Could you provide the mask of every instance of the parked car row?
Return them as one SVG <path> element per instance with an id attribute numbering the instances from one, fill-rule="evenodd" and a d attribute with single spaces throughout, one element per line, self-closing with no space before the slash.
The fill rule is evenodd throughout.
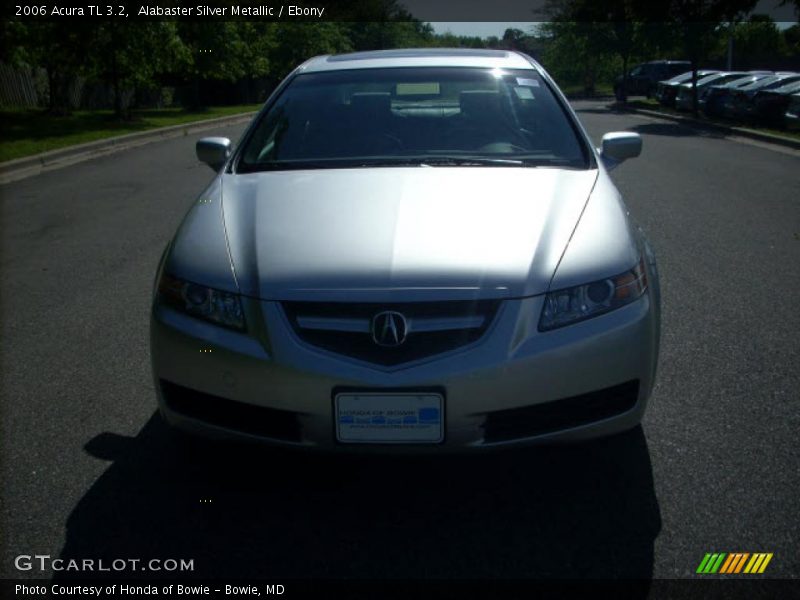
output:
<path id="1" fill-rule="evenodd" d="M 665 106 L 673 107 L 680 111 L 690 111 L 693 105 L 694 85 L 696 85 L 699 109 L 707 116 L 724 118 L 745 123 L 758 123 L 775 127 L 796 127 L 800 102 L 800 73 L 763 71 L 724 71 L 698 70 L 696 84 L 692 84 L 692 72 L 686 72 L 658 83 L 655 94 L 658 101 Z"/>
<path id="2" fill-rule="evenodd" d="M 667 80 L 658 82 L 656 87 L 655 96 L 658 101 L 663 105 L 668 106 L 675 106 L 677 96 L 683 84 L 691 85 L 692 71 L 687 71 Z M 703 78 L 709 78 L 717 75 L 720 71 L 712 70 L 707 70 L 698 70 L 697 75 L 698 82 Z"/>

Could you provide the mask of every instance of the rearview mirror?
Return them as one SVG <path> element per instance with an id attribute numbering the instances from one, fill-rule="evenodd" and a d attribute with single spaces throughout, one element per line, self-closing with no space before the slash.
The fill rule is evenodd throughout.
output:
<path id="1" fill-rule="evenodd" d="M 612 169 L 627 159 L 636 157 L 640 155 L 642 147 L 642 140 L 639 134 L 631 132 L 612 132 L 604 135 L 601 143 L 600 154 L 607 168 Z"/>
<path id="2" fill-rule="evenodd" d="M 226 162 L 232 151 L 232 146 L 231 142 L 228 138 L 218 137 L 207 137 L 199 140 L 196 144 L 196 154 L 198 159 L 209 166 L 215 171 L 218 171 Z"/>

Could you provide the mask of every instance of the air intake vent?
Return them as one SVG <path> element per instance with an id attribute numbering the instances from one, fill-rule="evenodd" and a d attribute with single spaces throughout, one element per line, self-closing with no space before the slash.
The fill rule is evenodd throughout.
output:
<path id="1" fill-rule="evenodd" d="M 484 441 L 488 443 L 515 440 L 576 427 L 616 416 L 633 408 L 638 400 L 639 380 L 633 380 L 623 384 L 581 395 L 530 406 L 487 413 L 484 425 Z"/>
<path id="2" fill-rule="evenodd" d="M 262 437 L 293 442 L 301 442 L 301 427 L 297 413 L 247 404 L 193 390 L 161 379 L 160 384 L 165 402 L 170 409 L 185 416 L 205 422 L 209 424 Z"/>

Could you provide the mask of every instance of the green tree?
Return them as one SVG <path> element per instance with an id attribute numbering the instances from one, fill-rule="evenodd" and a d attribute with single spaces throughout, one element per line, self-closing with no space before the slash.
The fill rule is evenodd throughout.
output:
<path id="1" fill-rule="evenodd" d="M 9 28 L 15 48 L 9 55 L 14 63 L 41 67 L 46 70 L 48 83 L 48 109 L 53 114 L 69 114 L 75 103 L 70 90 L 75 83 L 90 73 L 90 64 L 86 58 L 91 55 L 94 26 L 89 26 L 88 21 L 79 21 L 68 27 L 53 21 L 41 21 L 19 24 Z"/>
<path id="2" fill-rule="evenodd" d="M 273 48 L 277 26 L 269 23 L 249 24 L 244 21 L 180 21 L 178 25 L 178 34 L 186 50 L 187 60 L 182 70 L 183 76 L 191 83 L 191 96 L 185 100 L 191 108 L 201 108 L 204 103 L 200 93 L 201 82 L 211 80 L 234 82 L 248 76 L 263 74 L 270 66 L 269 54 Z"/>
<path id="3" fill-rule="evenodd" d="M 252 21 L 250 22 L 238 22 L 239 36 L 242 42 L 241 52 L 244 71 L 244 81 L 246 82 L 248 103 L 256 99 L 253 88 L 255 80 L 271 74 L 273 67 L 271 60 L 272 54 L 277 46 L 277 31 L 278 27 L 276 23 L 261 21 Z"/>
<path id="4" fill-rule="evenodd" d="M 742 16 L 753 9 L 758 0 L 670 0 L 664 5 L 674 26 L 683 48 L 692 66 L 693 113 L 698 114 L 698 103 L 696 82 L 699 63 L 707 58 L 719 43 L 720 35 L 725 31 L 721 23 L 741 21 Z"/>
<path id="5" fill-rule="evenodd" d="M 730 33 L 733 39 L 734 59 L 735 69 L 752 69 L 768 67 L 775 59 L 789 54 L 786 38 L 781 33 L 774 21 L 767 15 L 753 15 L 745 22 L 733 24 Z"/>
<path id="6" fill-rule="evenodd" d="M 800 58 L 800 24 L 796 24 L 783 31 L 784 43 L 785 43 L 788 55 L 795 58 Z"/>
<path id="7" fill-rule="evenodd" d="M 425 45 L 444 48 L 484 48 L 488 47 L 488 41 L 478 36 L 462 36 L 456 35 L 450 32 L 444 32 L 446 33 L 434 35 L 430 41 Z"/>
<path id="8" fill-rule="evenodd" d="M 130 104 L 123 99 L 124 92 L 137 87 L 148 87 L 154 84 L 158 74 L 184 67 L 189 64 L 188 50 L 178 35 L 177 28 L 174 21 L 137 21 L 124 24 L 114 20 L 108 20 L 95 29 L 93 37 L 93 52 L 90 54 L 96 76 L 101 80 L 110 84 L 113 90 L 115 116 L 121 119 L 130 117 Z"/>
<path id="9" fill-rule="evenodd" d="M 418 21 L 395 21 L 365 22 L 348 23 L 346 33 L 351 41 L 353 49 L 357 51 L 428 46 L 434 44 L 434 37 L 432 25 Z"/>
<path id="10" fill-rule="evenodd" d="M 344 23 L 322 21 L 313 23 L 309 22 L 300 23 L 292 22 L 279 23 L 276 32 L 276 44 L 270 55 L 270 60 L 272 73 L 281 79 L 299 64 L 316 55 L 333 54 L 352 51 L 353 47 L 348 34 L 348 29 Z"/>
<path id="11" fill-rule="evenodd" d="M 542 54 L 543 49 L 543 45 L 540 39 L 532 33 L 527 33 L 519 29 L 513 28 L 507 28 L 498 46 L 506 49 L 519 51 L 531 56 L 536 57 Z"/>
<path id="12" fill-rule="evenodd" d="M 607 45 L 609 23 L 591 21 L 554 20 L 540 25 L 541 38 L 545 46 L 543 61 L 555 79 L 564 87 L 568 88 L 576 84 L 580 85 L 586 95 L 595 95 L 597 81 L 609 75 L 614 63 L 613 54 Z"/>

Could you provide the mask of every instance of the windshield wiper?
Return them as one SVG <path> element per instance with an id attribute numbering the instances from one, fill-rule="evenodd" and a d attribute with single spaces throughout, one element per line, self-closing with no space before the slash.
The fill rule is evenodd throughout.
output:
<path id="1" fill-rule="evenodd" d="M 520 159 L 490 158 L 484 157 L 427 157 L 419 160 L 422 166 L 481 166 L 485 165 L 494 166 L 526 166 L 525 161 Z"/>
<path id="2" fill-rule="evenodd" d="M 262 161 L 256 163 L 239 165 L 238 172 L 242 173 L 246 173 L 266 171 L 289 170 L 311 169 L 330 168 L 331 164 L 321 161 Z"/>
<path id="3" fill-rule="evenodd" d="M 430 167 L 465 166 L 531 167 L 553 165 L 554 160 L 504 158 L 465 156 L 428 156 L 424 155 L 416 157 L 377 158 L 371 159 L 334 159 L 312 160 L 265 161 L 240 167 L 240 172 L 244 173 L 248 172 L 282 170 L 359 168 L 380 167 L 405 167 L 409 166 Z"/>
<path id="4" fill-rule="evenodd" d="M 420 166 L 425 160 L 416 158 L 412 159 L 337 159 L 270 161 L 265 161 L 245 166 L 240 172 L 284 170 L 327 169 L 359 168 L 393 166 Z"/>
<path id="5" fill-rule="evenodd" d="M 479 166 L 483 165 L 506 166 L 525 166 L 525 161 L 518 159 L 510 159 L 475 157 L 458 157 L 422 156 L 418 157 L 354 160 L 345 164 L 341 163 L 336 166 L 353 167 L 379 167 L 396 166 L 400 167 L 409 166 L 431 167 L 446 166 Z"/>

